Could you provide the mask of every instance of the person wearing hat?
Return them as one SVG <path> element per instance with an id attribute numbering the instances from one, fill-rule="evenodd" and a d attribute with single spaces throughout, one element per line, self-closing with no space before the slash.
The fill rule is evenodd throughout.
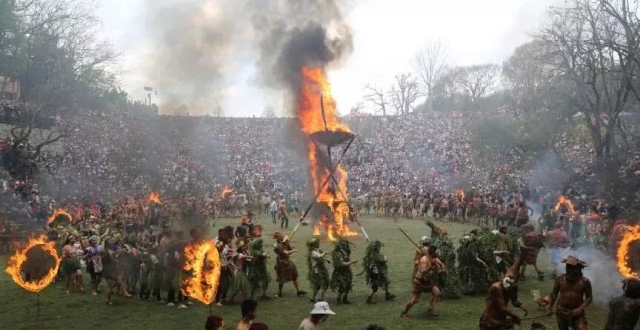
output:
<path id="1" fill-rule="evenodd" d="M 637 324 L 640 317 L 640 280 L 633 278 L 628 278 L 623 281 L 623 295 L 610 300 L 609 305 L 609 314 L 605 329 L 610 330 L 632 330 Z"/>
<path id="2" fill-rule="evenodd" d="M 272 237 L 277 240 L 274 251 L 277 256 L 274 268 L 277 274 L 278 290 L 276 297 L 281 298 L 283 297 L 282 292 L 283 287 L 286 282 L 293 282 L 294 288 L 295 286 L 297 296 L 305 295 L 306 293 L 300 289 L 298 281 L 298 273 L 296 265 L 291 260 L 290 255 L 299 251 L 291 246 L 289 239 L 284 233 L 279 232 L 275 232 Z"/>
<path id="3" fill-rule="evenodd" d="M 326 322 L 330 315 L 335 315 L 335 313 L 331 310 L 329 304 L 326 302 L 322 301 L 316 303 L 310 313 L 310 316 L 304 319 L 299 326 L 298 330 L 315 330 L 319 324 L 322 324 Z"/>
<path id="4" fill-rule="evenodd" d="M 585 310 L 593 300 L 592 293 L 592 287 L 589 279 L 583 276 L 582 269 L 588 266 L 586 263 L 572 256 L 570 256 L 561 261 L 566 264 L 566 273 L 556 278 L 552 292 L 543 299 L 548 302 L 547 309 L 548 316 L 553 314 L 553 307 L 557 299 L 556 314 L 556 318 L 559 330 L 569 330 L 570 327 L 576 330 L 588 330 L 588 325 Z"/>

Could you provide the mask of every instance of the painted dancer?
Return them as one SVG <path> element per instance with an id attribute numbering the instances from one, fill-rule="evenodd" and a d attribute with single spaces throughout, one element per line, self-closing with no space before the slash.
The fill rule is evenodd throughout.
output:
<path id="1" fill-rule="evenodd" d="M 387 262 L 387 258 L 380 251 L 383 244 L 378 240 L 374 240 L 367 246 L 366 253 L 363 262 L 363 266 L 366 277 L 367 283 L 371 288 L 371 292 L 366 301 L 368 304 L 373 303 L 373 297 L 380 287 L 384 288 L 386 301 L 392 300 L 396 297 L 389 292 L 389 283 Z"/>
<path id="2" fill-rule="evenodd" d="M 509 302 L 513 306 L 522 310 L 527 315 L 528 313 L 526 307 L 518 300 L 518 288 L 517 283 L 518 277 L 518 273 L 522 260 L 519 255 L 516 255 L 516 259 L 513 265 L 507 270 L 506 274 L 502 280 L 491 285 L 488 291 L 485 301 L 485 308 L 479 322 L 479 326 L 481 330 L 506 330 L 513 329 L 514 325 L 519 325 L 522 319 L 508 308 Z"/>
<path id="3" fill-rule="evenodd" d="M 539 280 L 544 280 L 544 274 L 538 267 L 537 260 L 540 249 L 544 247 L 543 236 L 535 232 L 535 226 L 531 223 L 521 226 L 523 237 L 519 240 L 520 252 L 522 256 L 523 262 L 520 272 L 520 276 L 525 279 L 526 265 L 532 265 L 537 273 Z"/>
<path id="4" fill-rule="evenodd" d="M 408 313 L 412 306 L 419 302 L 422 293 L 429 293 L 431 294 L 428 312 L 428 316 L 434 317 L 439 315 L 435 311 L 436 305 L 440 296 L 440 290 L 437 285 L 437 274 L 439 273 L 446 272 L 446 268 L 442 262 L 437 258 L 438 250 L 435 246 L 430 246 L 426 255 L 422 256 L 419 262 L 417 271 L 414 276 L 413 282 L 412 297 L 407 303 L 401 314 L 402 318 L 408 318 Z"/>
<path id="5" fill-rule="evenodd" d="M 277 274 L 278 290 L 276 297 L 280 298 L 283 297 L 282 290 L 285 283 L 292 281 L 296 290 L 297 296 L 305 295 L 307 293 L 299 289 L 297 266 L 291 261 L 290 256 L 292 254 L 298 252 L 298 250 L 293 249 L 290 243 L 288 236 L 279 232 L 275 232 L 272 237 L 277 240 L 274 251 L 277 256 L 274 268 Z"/>
<path id="6" fill-rule="evenodd" d="M 340 236 L 335 244 L 334 250 L 332 252 L 332 260 L 334 268 L 331 278 L 330 284 L 332 291 L 338 291 L 337 301 L 338 305 L 342 303 L 349 304 L 348 295 L 352 290 L 352 282 L 353 274 L 351 268 L 357 261 L 351 261 L 350 256 L 351 252 L 350 247 L 351 243 Z"/>
<path id="7" fill-rule="evenodd" d="M 559 330 L 567 330 L 572 327 L 575 330 L 588 330 L 588 324 L 585 311 L 592 301 L 592 287 L 589 279 L 583 276 L 582 269 L 586 267 L 586 263 L 572 256 L 570 256 L 561 261 L 566 264 L 566 273 L 556 278 L 552 292 L 543 299 L 549 303 L 547 307 L 547 311 L 549 315 L 553 315 L 553 306 L 557 303 L 555 312 Z"/>
<path id="8" fill-rule="evenodd" d="M 313 295 L 309 301 L 315 303 L 318 292 L 322 293 L 321 294 L 319 301 L 324 301 L 324 297 L 325 293 L 329 287 L 330 281 L 329 273 L 325 263 L 330 263 L 330 260 L 325 259 L 326 253 L 320 250 L 320 244 L 318 239 L 314 238 L 307 242 L 308 252 L 307 262 L 308 266 L 308 280 L 313 291 Z"/>

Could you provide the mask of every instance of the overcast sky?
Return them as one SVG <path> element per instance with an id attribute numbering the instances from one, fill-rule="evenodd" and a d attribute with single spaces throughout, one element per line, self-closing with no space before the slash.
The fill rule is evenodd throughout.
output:
<path id="1" fill-rule="evenodd" d="M 417 51 L 429 40 L 440 39 L 449 47 L 454 64 L 463 65 L 485 63 L 489 62 L 498 64 L 508 57 L 515 47 L 529 39 L 529 35 L 543 22 L 545 12 L 556 0 L 379 0 L 355 0 L 356 3 L 348 14 L 348 20 L 354 32 L 354 53 L 341 69 L 329 73 L 330 81 L 340 112 L 346 114 L 351 106 L 362 99 L 364 86 L 369 83 L 383 87 L 389 87 L 395 74 L 411 71 L 411 61 Z M 97 12 L 103 23 L 103 35 L 112 41 L 123 54 L 121 81 L 124 88 L 135 98 L 143 98 L 143 86 L 152 84 L 143 69 L 154 48 L 149 47 L 150 36 L 146 13 L 152 12 L 155 1 L 103 0 Z M 265 106 L 273 106 L 281 113 L 285 113 L 284 105 L 279 98 L 255 83 L 253 60 L 234 64 L 232 74 L 228 73 L 218 98 L 227 116 L 260 116 Z M 186 2 L 203 2 L 215 3 L 215 0 L 179 0 Z M 154 102 L 161 101 L 162 90 L 158 90 L 158 97 L 154 96 Z"/>

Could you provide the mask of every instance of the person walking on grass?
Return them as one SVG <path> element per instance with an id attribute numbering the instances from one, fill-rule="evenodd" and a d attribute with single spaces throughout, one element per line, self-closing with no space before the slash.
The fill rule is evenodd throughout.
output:
<path id="1" fill-rule="evenodd" d="M 318 325 L 325 323 L 328 319 L 330 315 L 336 315 L 330 308 L 327 302 L 322 301 L 316 303 L 313 309 L 310 313 L 310 316 L 304 319 L 299 326 L 298 330 L 316 330 Z"/>

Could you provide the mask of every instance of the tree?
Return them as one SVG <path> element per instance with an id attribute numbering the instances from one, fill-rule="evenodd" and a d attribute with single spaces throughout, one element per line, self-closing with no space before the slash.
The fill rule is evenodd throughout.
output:
<path id="1" fill-rule="evenodd" d="M 276 118 L 276 113 L 274 108 L 270 106 L 266 107 L 265 107 L 262 114 L 262 117 L 267 118 Z"/>
<path id="2" fill-rule="evenodd" d="M 109 69 L 116 61 L 119 55 L 109 43 L 97 39 L 97 19 L 93 13 L 95 8 L 92 2 L 81 0 L 11 0 L 12 17 L 17 21 L 13 30 L 0 31 L 0 45 L 3 49 L 0 62 L 2 66 L 21 64 L 9 71 L 20 79 L 23 99 L 29 102 L 36 103 L 50 109 L 71 109 L 84 108 L 93 104 L 95 98 L 114 85 L 115 79 Z"/>
<path id="3" fill-rule="evenodd" d="M 628 50 L 635 48 L 634 41 L 637 36 L 626 37 L 625 28 L 616 17 L 612 15 L 612 8 L 622 8 L 622 12 L 628 9 L 627 0 L 611 1 L 616 5 L 605 5 L 601 0 L 571 0 L 566 7 L 553 9 L 550 13 L 550 24 L 541 31 L 539 38 L 549 44 L 558 60 L 554 64 L 554 68 L 570 88 L 562 91 L 560 96 L 574 113 L 581 113 L 585 124 L 589 129 L 594 149 L 601 169 L 607 168 L 616 155 L 615 129 L 619 122 L 619 115 L 627 106 L 629 96 L 633 88 L 633 78 L 638 69 L 638 64 Z"/>
<path id="4" fill-rule="evenodd" d="M 376 111 L 382 111 L 383 116 L 386 116 L 387 112 L 386 113 L 389 100 L 389 98 L 382 88 L 376 87 L 370 85 L 366 85 L 365 89 L 368 93 L 364 97 L 365 100 L 373 104 L 377 108 Z"/>
<path id="5" fill-rule="evenodd" d="M 365 107 L 364 106 L 363 102 L 358 102 L 351 107 L 349 112 L 353 115 L 360 114 L 361 110 Z"/>
<path id="6" fill-rule="evenodd" d="M 486 96 L 494 85 L 499 71 L 499 66 L 492 64 L 482 64 L 480 65 L 463 66 L 454 68 L 452 74 L 453 79 L 459 84 L 471 98 L 471 102 L 475 102 L 480 98 Z"/>
<path id="7" fill-rule="evenodd" d="M 509 58 L 503 63 L 502 72 L 503 81 L 514 103 L 514 109 L 523 110 L 525 114 L 529 114 L 536 110 L 545 109 L 550 107 L 549 102 L 555 97 L 554 90 L 557 84 L 556 74 L 552 64 L 554 60 L 547 44 L 540 40 L 536 40 L 519 46 Z"/>
<path id="8" fill-rule="evenodd" d="M 417 101 L 418 98 L 422 96 L 419 89 L 419 85 L 416 78 L 412 77 L 410 73 L 396 75 L 394 84 L 391 89 L 390 93 L 391 103 L 395 107 L 397 115 L 406 115 L 410 113 L 413 108 L 413 104 Z"/>
<path id="9" fill-rule="evenodd" d="M 11 176 L 20 180 L 25 180 L 39 173 L 38 166 L 38 161 L 43 149 L 47 146 L 57 142 L 67 135 L 57 130 L 52 123 L 46 123 L 50 120 L 47 114 L 47 108 L 31 106 L 25 106 L 17 111 L 18 117 L 14 126 L 11 128 L 10 133 L 13 139 L 12 143 L 2 151 L 2 165 L 8 171 Z M 34 139 L 33 132 L 39 132 Z M 37 140 L 37 144 L 31 144 L 33 140 Z M 43 127 L 49 128 L 46 131 Z"/>
<path id="10" fill-rule="evenodd" d="M 431 41 L 418 51 L 413 61 L 413 66 L 418 73 L 423 85 L 423 89 L 422 93 L 426 96 L 430 96 L 435 83 L 445 75 L 449 68 L 449 52 L 446 46 L 439 40 L 435 41 Z"/>

